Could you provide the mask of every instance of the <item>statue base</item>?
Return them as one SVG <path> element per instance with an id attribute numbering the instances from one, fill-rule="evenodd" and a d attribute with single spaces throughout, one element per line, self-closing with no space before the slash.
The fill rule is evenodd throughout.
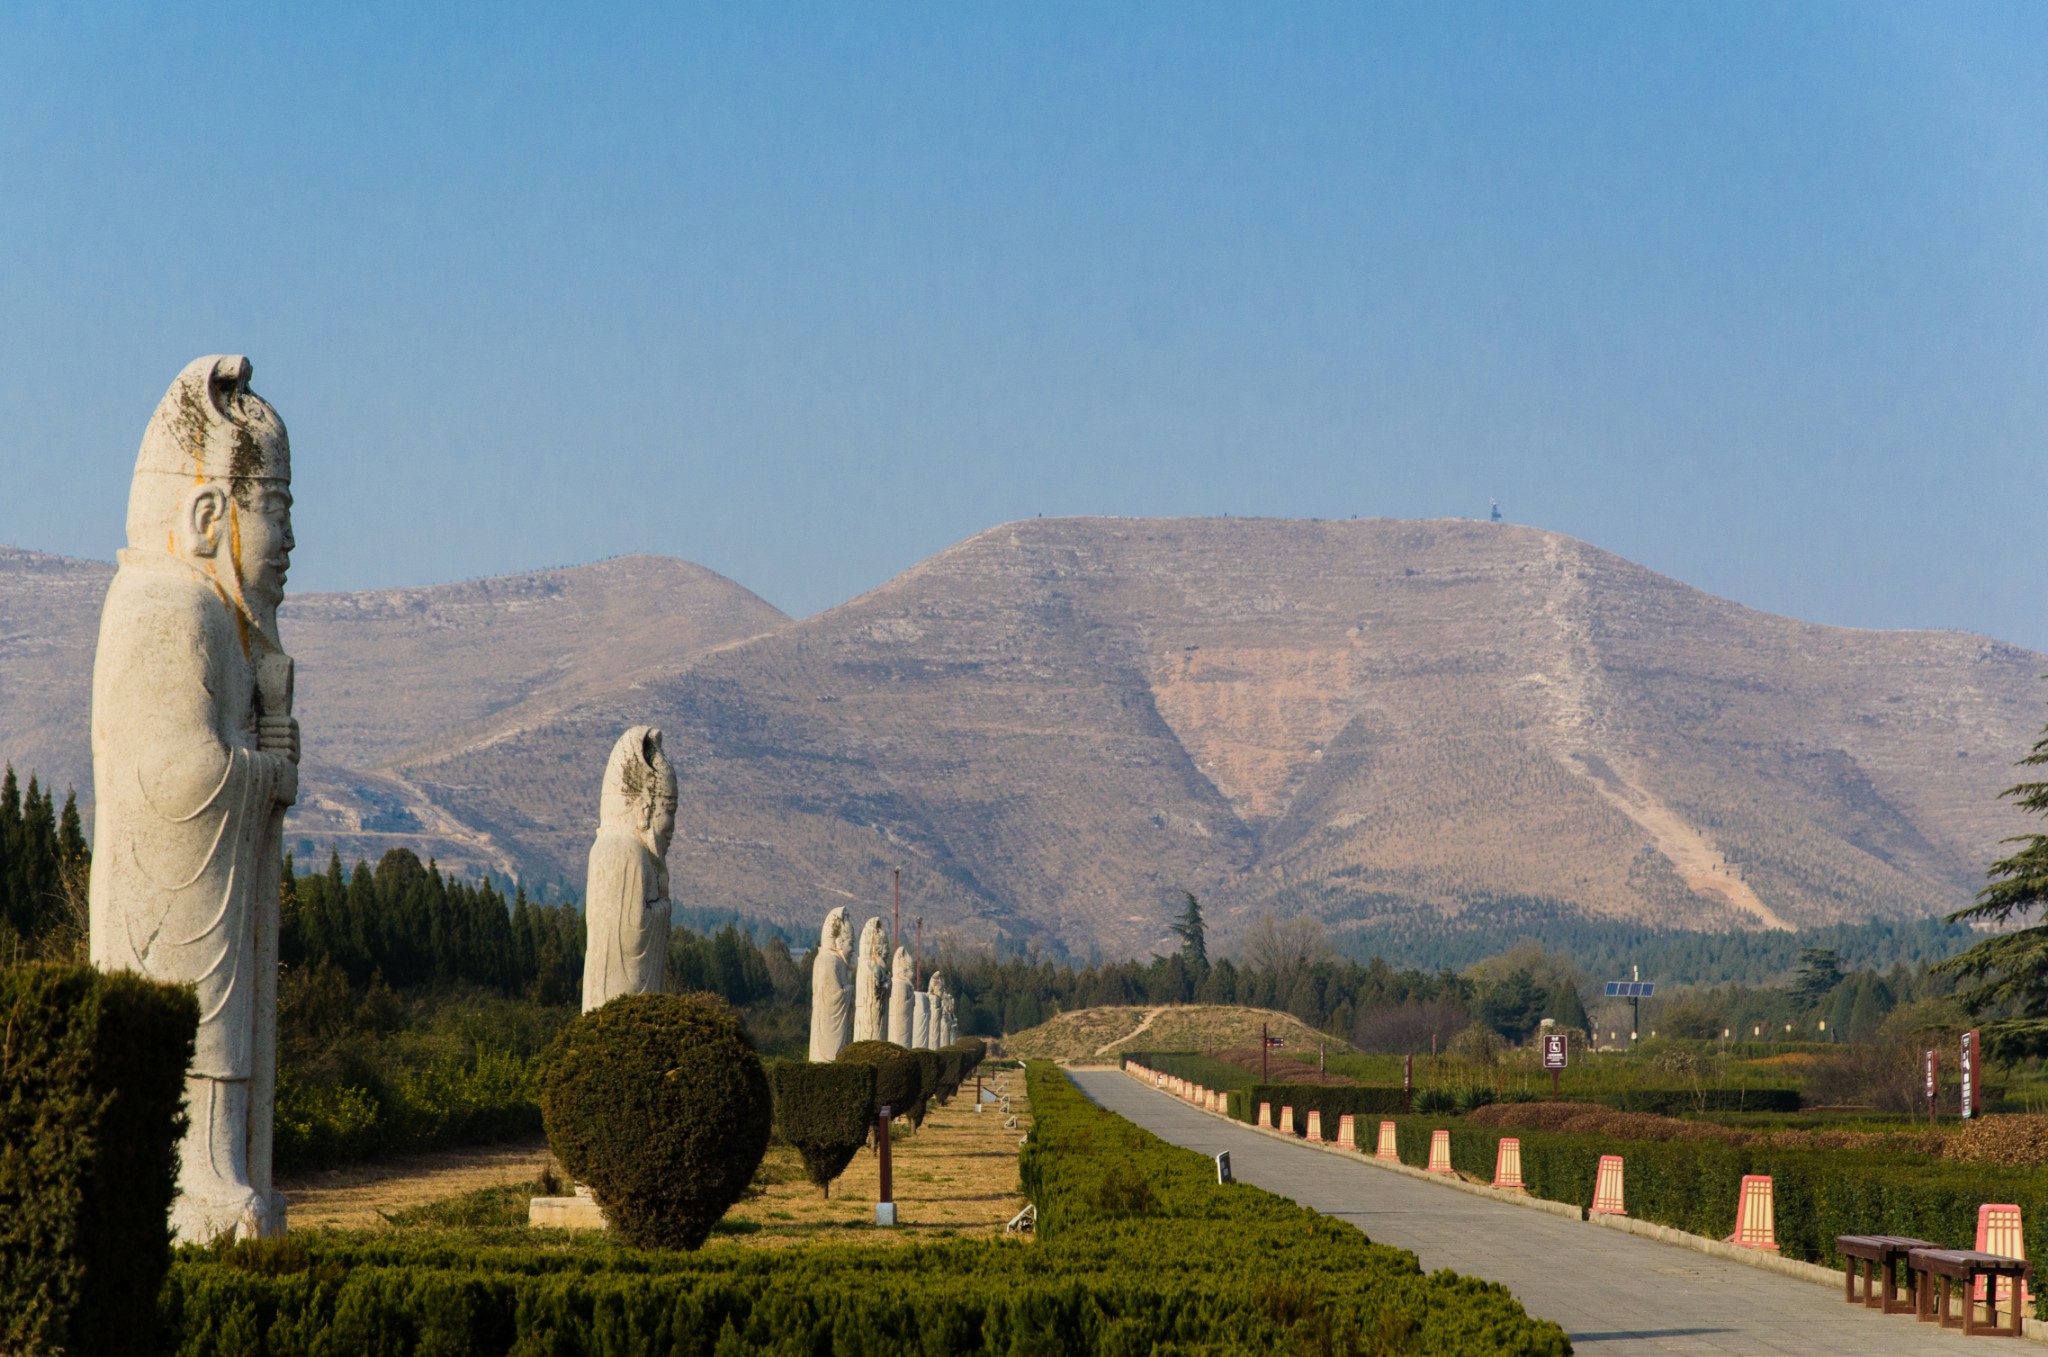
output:
<path id="1" fill-rule="evenodd" d="M 601 1210 L 586 1188 L 578 1187 L 574 1195 L 565 1197 L 536 1197 L 529 1200 L 529 1226 L 537 1228 L 604 1229 L 609 1226 Z"/>

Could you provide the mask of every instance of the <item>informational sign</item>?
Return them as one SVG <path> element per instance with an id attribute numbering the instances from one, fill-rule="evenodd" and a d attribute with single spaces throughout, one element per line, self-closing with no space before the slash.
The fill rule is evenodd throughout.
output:
<path id="1" fill-rule="evenodd" d="M 1961 1034 L 1959 1071 L 1960 1087 L 1960 1111 L 1963 1119 L 1971 1119 L 1976 1115 L 1977 1089 L 1977 1072 L 1979 1033 L 1977 1029 L 1971 1029 Z"/>
<path id="2" fill-rule="evenodd" d="M 1566 1035 L 1562 1033 L 1544 1034 L 1542 1041 L 1542 1067 L 1547 1070 L 1562 1070 L 1568 1067 L 1568 1040 Z"/>

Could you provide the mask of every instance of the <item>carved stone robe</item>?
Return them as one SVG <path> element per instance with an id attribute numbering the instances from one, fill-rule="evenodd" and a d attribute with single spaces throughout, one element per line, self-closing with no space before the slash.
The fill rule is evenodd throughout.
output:
<path id="1" fill-rule="evenodd" d="M 852 1041 L 883 1040 L 887 1038 L 887 932 L 879 918 L 871 918 L 864 927 L 860 939 L 854 986 L 855 1003 Z"/>
<path id="2" fill-rule="evenodd" d="M 601 826 L 588 857 L 585 908 L 587 941 L 583 972 L 582 1010 L 587 1013 L 620 995 L 665 992 L 671 912 L 666 864 L 628 827 Z"/>
<path id="3" fill-rule="evenodd" d="M 894 954 L 890 994 L 887 1040 L 897 1045 L 907 1047 L 911 1045 L 915 996 L 914 959 L 908 950 L 899 946 Z"/>
<path id="4" fill-rule="evenodd" d="M 811 1061 L 832 1061 L 849 1042 L 853 1029 L 852 977 L 847 954 L 852 940 L 846 910 L 842 907 L 830 911 L 821 931 L 820 945 L 812 961 L 812 1004 L 809 1055 Z"/>

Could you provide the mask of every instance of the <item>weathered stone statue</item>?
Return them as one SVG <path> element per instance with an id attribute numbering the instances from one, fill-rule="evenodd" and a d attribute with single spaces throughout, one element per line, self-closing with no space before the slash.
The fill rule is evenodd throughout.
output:
<path id="1" fill-rule="evenodd" d="M 812 962 L 812 1006 L 809 1051 L 810 1061 L 832 1061 L 850 1041 L 853 1026 L 852 979 L 849 957 L 853 942 L 847 909 L 837 906 L 828 914 L 822 928 L 820 942 Z"/>
<path id="2" fill-rule="evenodd" d="M 931 1013 L 930 997 L 928 992 L 920 991 L 914 995 L 910 1048 L 915 1049 L 930 1049 Z"/>
<path id="3" fill-rule="evenodd" d="M 277 936 L 283 814 L 298 794 L 299 729 L 291 714 L 294 665 L 278 639 L 276 621 L 292 549 L 289 439 L 276 410 L 249 389 L 250 363 L 238 355 L 193 361 L 177 376 L 148 423 L 137 459 L 127 513 L 127 544 L 105 600 L 94 671 L 91 731 L 96 803 L 89 905 L 90 955 L 97 966 L 196 986 L 201 1018 L 186 1087 L 190 1127 L 180 1145 L 179 1188 L 171 1224 L 179 1240 L 275 1236 L 285 1229 L 285 1204 L 270 1186 L 276 1067 Z"/>
<path id="4" fill-rule="evenodd" d="M 582 1010 L 588 1012 L 621 995 L 664 992 L 667 987 L 667 960 L 671 912 L 665 856 L 672 838 L 677 804 L 676 776 L 662 749 L 661 731 L 640 725 L 622 734 L 611 752 L 600 789 L 599 828 L 588 859 L 585 905 L 587 941 L 583 975 Z"/>
<path id="5" fill-rule="evenodd" d="M 886 930 L 880 918 L 871 918 L 863 928 L 860 938 L 854 986 L 854 1018 L 852 1039 L 856 1041 L 887 1040 L 888 999 L 887 946 Z"/>
<path id="6" fill-rule="evenodd" d="M 943 996 L 941 1007 L 940 1032 L 940 1046 L 950 1045 L 959 1039 L 956 1015 L 956 998 L 950 991 Z"/>
<path id="7" fill-rule="evenodd" d="M 897 1045 L 907 1047 L 911 1045 L 915 996 L 914 960 L 909 950 L 899 946 L 895 952 L 892 964 L 887 1040 Z"/>
<path id="8" fill-rule="evenodd" d="M 947 1040 L 944 1034 L 944 1005 L 949 988 L 942 972 L 934 971 L 927 987 L 929 1011 L 926 1047 L 936 1050 L 945 1045 Z"/>

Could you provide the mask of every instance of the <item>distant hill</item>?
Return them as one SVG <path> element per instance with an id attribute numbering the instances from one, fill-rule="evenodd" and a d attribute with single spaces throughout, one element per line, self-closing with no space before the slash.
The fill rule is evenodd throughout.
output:
<path id="1" fill-rule="evenodd" d="M 1286 1012 L 1229 1005 L 1175 1005 L 1171 1006 L 1099 1007 L 1067 1012 L 1003 1040 L 1004 1053 L 1017 1058 L 1076 1061 L 1109 1060 L 1133 1051 L 1212 1052 L 1250 1047 L 1256 1052 L 1263 1032 L 1282 1041 L 1276 1053 L 1314 1064 L 1319 1046 L 1336 1055 L 1355 1049 L 1344 1041 L 1317 1031 Z"/>
<path id="2" fill-rule="evenodd" d="M 1855 631 L 1778 618 L 1718 599 L 1575 540 L 1525 527 L 1474 522 L 1064 519 L 1012 523 L 970 538 L 845 605 L 796 623 L 709 571 L 646 558 L 460 587 L 295 599 L 288 624 L 315 765 L 292 839 L 321 852 L 339 834 L 346 854 L 399 842 L 572 883 L 580 878 L 603 760 L 620 728 L 646 720 L 667 730 L 684 779 L 672 881 L 678 901 L 769 918 L 807 937 L 832 903 L 881 912 L 892 866 L 902 866 L 906 909 L 962 934 L 1124 955 L 1166 945 L 1165 918 L 1184 888 L 1201 894 L 1219 946 L 1264 908 L 1323 917 L 1336 933 L 1516 929 L 1546 915 L 1700 929 L 1929 916 L 1967 901 L 2000 839 L 2026 823 L 1995 798 L 2048 715 L 2048 657 L 1971 634 Z M 90 636 L 107 567 L 0 554 L 0 684 L 25 673 L 30 701 L 0 695 L 0 755 L 79 778 Z"/>

